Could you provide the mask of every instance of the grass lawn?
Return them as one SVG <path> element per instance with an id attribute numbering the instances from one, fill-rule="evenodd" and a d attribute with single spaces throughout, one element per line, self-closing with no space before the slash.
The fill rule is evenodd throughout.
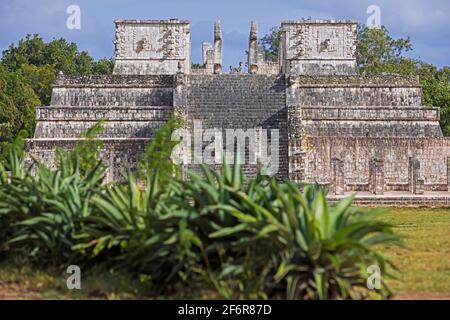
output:
<path id="1" fill-rule="evenodd" d="M 397 233 L 403 237 L 405 247 L 385 247 L 380 250 L 398 267 L 399 271 L 394 273 L 400 280 L 389 279 L 388 283 L 398 293 L 396 298 L 405 299 L 450 299 L 450 209 L 400 209 L 390 208 L 382 219 L 394 225 Z M 89 276 L 82 275 L 82 289 L 71 291 L 66 289 L 65 279 L 67 275 L 56 271 L 48 270 L 44 271 L 26 266 L 18 268 L 14 265 L 4 262 L 0 267 L 0 299 L 70 299 L 74 298 L 105 299 L 122 299 L 145 298 L 149 289 L 142 283 L 123 275 L 106 272 Z M 204 292 L 199 298 L 214 298 L 214 294 Z M 181 299 L 184 294 L 180 293 Z"/>
<path id="2" fill-rule="evenodd" d="M 403 237 L 405 248 L 390 247 L 381 249 L 388 256 L 400 271 L 394 274 L 400 279 L 387 281 L 397 293 L 399 298 L 443 298 L 450 299 L 450 209 L 434 209 L 390 208 L 384 216 L 383 220 L 393 224 L 397 233 Z"/>

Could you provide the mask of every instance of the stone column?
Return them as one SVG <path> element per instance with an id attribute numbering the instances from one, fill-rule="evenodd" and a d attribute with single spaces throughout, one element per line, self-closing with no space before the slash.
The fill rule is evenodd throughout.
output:
<path id="1" fill-rule="evenodd" d="M 336 195 L 343 195 L 345 190 L 344 171 L 344 162 L 341 160 L 337 158 L 333 158 L 331 161 L 332 181 L 331 192 Z"/>
<path id="2" fill-rule="evenodd" d="M 182 107 L 183 109 L 187 107 L 187 89 L 186 82 L 188 81 L 188 77 L 185 75 L 181 73 L 174 75 L 173 105 L 175 109 L 178 107 Z"/>
<path id="3" fill-rule="evenodd" d="M 424 183 L 423 179 L 419 179 L 420 165 L 420 164 L 419 160 L 412 156 L 413 157 L 409 157 L 409 190 L 411 193 L 418 194 L 423 194 L 424 192 Z"/>
<path id="4" fill-rule="evenodd" d="M 384 161 L 380 159 L 371 159 L 369 165 L 369 191 L 374 194 L 378 195 L 382 195 L 384 192 Z"/>
<path id="5" fill-rule="evenodd" d="M 175 75 L 174 76 L 173 101 L 174 115 L 183 119 L 184 123 L 184 127 L 183 128 L 185 131 L 187 133 L 191 125 L 188 118 L 187 96 L 188 94 L 187 90 L 188 86 L 189 76 L 180 73 Z M 187 179 L 188 166 L 185 162 L 180 165 L 182 179 Z M 184 135 L 183 139 L 189 139 L 190 137 Z M 189 142 L 185 145 L 190 148 L 190 144 Z M 180 142 L 183 144 L 185 142 Z"/>
<path id="6" fill-rule="evenodd" d="M 222 34 L 221 30 L 220 21 L 216 21 L 214 27 L 214 74 L 218 74 L 222 73 L 222 45 L 223 47 L 222 40 Z"/>
<path id="7" fill-rule="evenodd" d="M 212 46 L 211 43 L 207 42 L 202 42 L 202 64 L 205 65 L 211 63 L 210 59 L 212 58 L 213 54 L 214 51 Z"/>
<path id="8" fill-rule="evenodd" d="M 252 21 L 250 30 L 249 39 L 248 61 L 248 72 L 251 74 L 256 74 L 258 70 L 258 46 L 257 29 L 257 25 L 255 21 Z"/>
<path id="9" fill-rule="evenodd" d="M 450 157 L 447 157 L 447 189 L 450 193 Z"/>

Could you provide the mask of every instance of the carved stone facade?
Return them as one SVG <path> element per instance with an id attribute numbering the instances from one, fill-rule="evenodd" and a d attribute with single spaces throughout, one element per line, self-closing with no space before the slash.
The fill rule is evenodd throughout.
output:
<path id="1" fill-rule="evenodd" d="M 174 19 L 170 20 L 116 20 L 116 38 L 115 42 L 116 50 L 116 58 L 114 70 L 113 74 L 139 75 L 160 74 L 174 74 L 178 72 L 189 73 L 190 69 L 190 22 L 183 20 Z"/>
<path id="2" fill-rule="evenodd" d="M 356 53 L 357 21 L 335 21 L 331 20 L 319 21 L 307 20 L 305 21 L 284 21 L 282 24 L 281 52 L 282 70 L 285 74 L 308 75 L 351 75 L 356 74 Z"/>
<path id="3" fill-rule="evenodd" d="M 105 119 L 104 132 L 99 136 L 105 143 L 101 155 L 109 167 L 108 179 L 118 178 L 122 167 L 133 167 L 156 130 L 166 122 L 172 112 L 185 117 L 185 126 L 194 134 L 195 123 L 202 123 L 203 129 L 234 130 L 263 129 L 277 131 L 279 146 L 275 153 L 278 158 L 278 177 L 304 183 L 317 183 L 330 189 L 330 199 L 334 201 L 352 192 L 358 192 L 357 203 L 389 205 L 450 205 L 450 139 L 443 137 L 439 124 L 439 109 L 423 106 L 422 91 L 418 78 L 397 75 L 367 76 L 357 74 L 355 57 L 356 23 L 352 21 L 286 21 L 282 23 L 282 38 L 278 62 L 266 61 L 263 48 L 258 42 L 256 23 L 252 23 L 249 37 L 248 74 L 239 73 L 227 74 L 222 71 L 222 34 L 220 24 L 216 22 L 214 30 L 214 44 L 202 43 L 203 68 L 191 70 L 189 22 L 177 20 L 158 21 L 116 20 L 116 61 L 113 76 L 59 76 L 54 86 L 50 106 L 37 109 L 37 125 L 34 138 L 27 142 L 28 157 L 38 157 L 51 165 L 55 147 L 70 148 L 89 127 L 100 119 Z M 261 163 L 245 163 L 245 173 L 252 175 L 262 167 Z"/>

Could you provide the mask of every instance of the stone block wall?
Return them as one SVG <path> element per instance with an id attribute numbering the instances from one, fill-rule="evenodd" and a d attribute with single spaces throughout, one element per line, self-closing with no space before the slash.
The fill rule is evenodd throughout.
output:
<path id="1" fill-rule="evenodd" d="M 287 91 L 287 104 L 301 106 L 319 106 L 323 107 L 328 106 L 422 106 L 422 91 L 418 77 L 390 76 L 363 76 L 319 77 L 297 76 L 291 76 L 288 78 Z"/>
<path id="2" fill-rule="evenodd" d="M 300 21 L 283 21 L 281 25 L 282 30 L 281 45 L 281 66 L 283 73 L 292 75 L 296 74 L 311 75 L 349 75 L 356 74 L 356 51 L 357 21 L 302 20 Z"/>
<path id="3" fill-rule="evenodd" d="M 63 75 L 58 77 L 57 81 L 53 88 L 51 102 L 51 106 L 171 106 L 173 102 L 173 87 L 174 85 L 173 76 L 119 76 L 115 75 L 107 76 L 96 76 L 76 77 Z"/>
<path id="4" fill-rule="evenodd" d="M 303 182 L 314 183 L 316 182 L 323 185 L 330 185 L 333 180 L 332 162 L 334 158 L 344 161 L 344 170 L 345 190 L 350 191 L 369 191 L 370 175 L 370 167 L 372 159 L 378 159 L 383 162 L 384 174 L 384 186 L 386 191 L 410 191 L 411 176 L 410 171 L 410 157 L 414 157 L 418 163 L 419 168 L 415 174 L 416 179 L 423 180 L 423 191 L 448 191 L 448 157 L 450 157 L 450 139 L 446 138 L 352 138 L 326 137 L 306 137 L 302 139 L 291 139 L 290 144 L 292 149 L 298 152 L 302 151 L 304 164 L 301 175 Z"/>
<path id="5" fill-rule="evenodd" d="M 100 76 L 88 76 L 79 77 L 59 75 L 52 92 L 52 98 L 50 107 L 42 107 L 37 109 L 37 123 L 34 138 L 78 138 L 100 119 L 104 120 L 104 131 L 97 136 L 101 138 L 127 137 L 131 138 L 138 137 L 147 138 L 152 136 L 156 130 L 168 120 L 173 108 L 174 90 L 176 86 L 175 76 L 134 76 L 122 75 Z"/>
<path id="6" fill-rule="evenodd" d="M 432 122 L 439 121 L 440 115 L 439 108 L 429 107 L 403 106 L 355 106 L 333 107 L 305 106 L 303 107 L 291 106 L 292 111 L 298 115 L 296 116 L 303 120 L 322 121 L 362 120 L 371 121 L 419 121 Z"/>
<path id="7" fill-rule="evenodd" d="M 116 20 L 116 54 L 113 74 L 143 75 L 154 74 L 175 74 L 179 72 L 189 74 L 191 66 L 190 57 L 191 44 L 190 43 L 190 23 L 186 20 L 170 19 L 172 20 Z"/>
<path id="8" fill-rule="evenodd" d="M 154 134 L 159 127 L 166 123 L 174 109 L 174 99 L 177 86 L 177 75 L 121 75 L 99 76 L 71 76 L 59 75 L 53 89 L 51 105 L 46 107 L 37 108 L 37 123 L 34 138 L 27 141 L 27 154 L 28 162 L 33 156 L 53 166 L 54 149 L 58 147 L 68 149 L 72 148 L 82 135 L 99 120 L 104 120 L 103 131 L 96 136 L 105 144 L 100 153 L 103 160 L 108 167 L 108 180 L 120 178 L 120 171 L 126 168 L 132 168 L 145 147 L 146 143 Z"/>
<path id="9" fill-rule="evenodd" d="M 132 137 L 151 137 L 157 129 L 166 123 L 166 120 L 162 121 L 114 121 L 108 120 L 103 123 L 103 131 L 97 134 L 98 138 L 116 137 L 121 138 Z M 78 121 L 65 120 L 61 121 L 40 121 L 37 125 L 35 132 L 35 136 L 41 138 L 62 138 L 79 137 L 84 133 L 88 131 L 91 127 L 95 125 L 96 121 Z"/>
<path id="10" fill-rule="evenodd" d="M 125 107 L 121 106 L 90 106 L 86 107 L 66 106 L 64 107 L 53 106 L 49 107 L 42 107 L 36 108 L 36 120 L 39 121 L 98 121 L 102 119 L 107 119 L 111 121 L 165 121 L 169 118 L 172 107 L 164 106 L 140 106 L 136 107 L 130 106 Z"/>
<path id="11" fill-rule="evenodd" d="M 102 139 L 103 147 L 99 153 L 100 157 L 108 169 L 105 182 L 121 179 L 123 170 L 135 168 L 140 158 L 144 152 L 149 139 L 144 138 L 140 139 L 138 138 L 132 139 L 128 138 L 124 139 L 116 138 L 110 139 Z M 55 166 L 55 160 L 54 156 L 56 147 L 68 150 L 73 148 L 80 139 L 31 139 L 26 142 L 26 155 L 25 162 L 32 165 L 32 159 L 36 159 L 47 165 L 51 168 Z"/>
<path id="12" fill-rule="evenodd" d="M 439 123 L 439 108 L 409 106 L 405 107 L 379 106 L 356 106 L 334 107 L 328 106 L 324 107 L 312 106 L 303 107 L 297 106 L 289 106 L 289 121 L 293 131 L 297 131 L 303 129 L 307 135 L 316 136 L 362 137 L 441 137 L 442 133 Z"/>

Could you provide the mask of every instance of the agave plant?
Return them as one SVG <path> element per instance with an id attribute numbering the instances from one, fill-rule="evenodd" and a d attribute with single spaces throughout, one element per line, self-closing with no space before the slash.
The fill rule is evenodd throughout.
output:
<path id="1" fill-rule="evenodd" d="M 272 185 L 277 198 L 274 215 L 279 223 L 272 233 L 268 235 L 280 250 L 278 257 L 278 268 L 274 278 L 275 282 L 281 286 L 274 286 L 273 296 L 281 296 L 290 299 L 358 299 L 367 297 L 369 293 L 367 286 L 368 267 L 372 265 L 378 266 L 383 274 L 382 283 L 382 289 L 376 292 L 384 297 L 389 295 L 391 291 L 384 281 L 387 276 L 387 267 L 388 263 L 383 256 L 375 251 L 373 247 L 380 244 L 398 243 L 399 239 L 392 231 L 390 226 L 375 218 L 383 212 L 379 210 L 363 212 L 351 207 L 353 197 L 346 198 L 333 206 L 328 205 L 325 191 L 315 186 L 306 186 L 303 193 L 299 193 L 298 187 L 288 182 L 281 186 Z"/>
<path id="2" fill-rule="evenodd" d="M 267 195 L 264 192 L 273 179 L 263 175 L 258 175 L 256 179 L 247 180 L 239 165 L 232 167 L 225 162 L 220 172 L 213 171 L 205 165 L 201 165 L 203 176 L 190 172 L 191 180 L 180 182 L 182 192 L 177 194 L 175 198 L 180 197 L 179 204 L 189 213 L 187 223 L 190 230 L 196 234 L 201 244 L 200 249 L 197 254 L 203 258 L 201 268 L 198 268 L 200 275 L 214 286 L 224 298 L 268 298 L 264 291 L 265 279 L 268 271 L 267 260 L 271 258 L 266 253 L 264 246 L 258 245 L 258 241 L 252 241 L 254 234 L 264 228 L 264 221 L 261 216 L 266 213 L 261 211 L 260 204 L 265 201 Z M 265 261 L 256 267 L 261 258 Z M 234 159 L 237 164 L 239 159 Z"/>
<path id="3" fill-rule="evenodd" d="M 33 171 L 22 162 L 17 152 L 12 151 L 10 155 L 10 174 L 6 172 L 4 168 L 0 168 L 0 221 L 7 224 L 10 231 L 8 243 L 12 248 L 20 248 L 25 249 L 30 257 L 37 259 L 43 263 L 52 263 L 56 264 L 70 262 L 75 258 L 71 248 L 74 244 L 73 233 L 79 226 L 78 220 L 89 215 L 92 211 L 91 198 L 94 194 L 101 192 L 101 184 L 105 174 L 105 168 L 101 162 L 95 158 L 97 148 L 88 148 L 78 145 L 73 151 L 58 150 L 56 154 L 56 169 L 54 170 L 48 168 L 43 164 L 35 160 Z M 81 147 L 84 152 L 79 152 Z M 85 140 L 81 144 L 85 145 Z"/>
<path id="4" fill-rule="evenodd" d="M 238 165 L 233 168 L 224 165 L 221 175 L 203 166 L 205 180 L 195 174 L 191 183 L 186 182 L 183 189 L 191 200 L 184 201 L 193 213 L 188 221 L 190 229 L 196 233 L 205 249 L 204 264 L 208 271 L 209 279 L 226 298 L 276 298 L 299 299 L 350 299 L 363 298 L 368 292 L 366 285 L 368 266 L 374 264 L 380 267 L 382 274 L 386 275 L 387 261 L 373 249 L 374 245 L 398 242 L 398 238 L 392 233 L 390 226 L 375 219 L 380 211 L 361 212 L 351 207 L 352 197 L 348 198 L 333 206 L 328 205 L 325 191 L 315 186 L 305 186 L 303 194 L 297 185 L 289 182 L 280 183 L 276 179 L 259 176 L 255 179 L 246 181 Z M 384 296 L 389 294 L 389 289 L 383 281 L 383 289 L 377 292 Z"/>
<path id="5" fill-rule="evenodd" d="M 177 142 L 171 141 L 171 130 L 179 125 L 177 118 L 171 118 L 168 124 L 159 129 L 155 137 L 149 144 L 146 152 L 139 164 L 137 173 L 128 172 L 124 174 L 124 182 L 117 182 L 107 187 L 106 192 L 95 196 L 92 201 L 95 209 L 93 214 L 83 220 L 83 227 L 76 235 L 79 243 L 72 248 L 94 259 L 107 262 L 111 268 L 124 269 L 134 274 L 143 274 L 149 276 L 156 287 L 163 288 L 169 284 L 186 279 L 193 261 L 198 259 L 189 248 L 194 245 L 200 246 L 199 241 L 191 231 L 187 229 L 187 212 L 182 209 L 174 195 L 182 192 L 182 185 L 174 179 L 178 172 L 178 167 L 172 163 L 169 157 Z"/>
<path id="6" fill-rule="evenodd" d="M 104 171 L 100 163 L 85 177 L 81 177 L 76 171 L 71 174 L 63 174 L 64 169 L 54 171 L 37 162 L 34 175 L 29 169 L 20 169 L 13 165 L 13 172 L 8 183 L 3 183 L 0 192 L 0 214 L 11 219 L 11 227 L 14 232 L 14 237 L 8 241 L 14 247 L 26 247 L 29 251 L 30 256 L 39 258 L 43 261 L 59 263 L 70 260 L 72 256 L 71 248 L 73 244 L 72 233 L 77 227 L 76 222 L 79 218 L 88 216 L 91 211 L 90 199 L 97 191 L 104 176 Z"/>
<path id="7" fill-rule="evenodd" d="M 188 233 L 179 211 L 172 210 L 172 205 L 166 201 L 172 193 L 166 188 L 162 189 L 158 183 L 158 177 L 151 176 L 145 185 L 139 182 L 130 172 L 126 177 L 126 184 L 121 184 L 109 186 L 107 192 L 103 195 L 94 196 L 93 201 L 96 212 L 84 220 L 84 227 L 76 237 L 82 242 L 73 248 L 87 253 L 96 258 L 106 257 L 112 267 L 126 269 L 135 273 L 141 273 L 149 275 L 158 282 L 170 281 L 182 266 L 176 262 L 177 253 L 181 253 L 179 245 L 190 241 Z"/>

